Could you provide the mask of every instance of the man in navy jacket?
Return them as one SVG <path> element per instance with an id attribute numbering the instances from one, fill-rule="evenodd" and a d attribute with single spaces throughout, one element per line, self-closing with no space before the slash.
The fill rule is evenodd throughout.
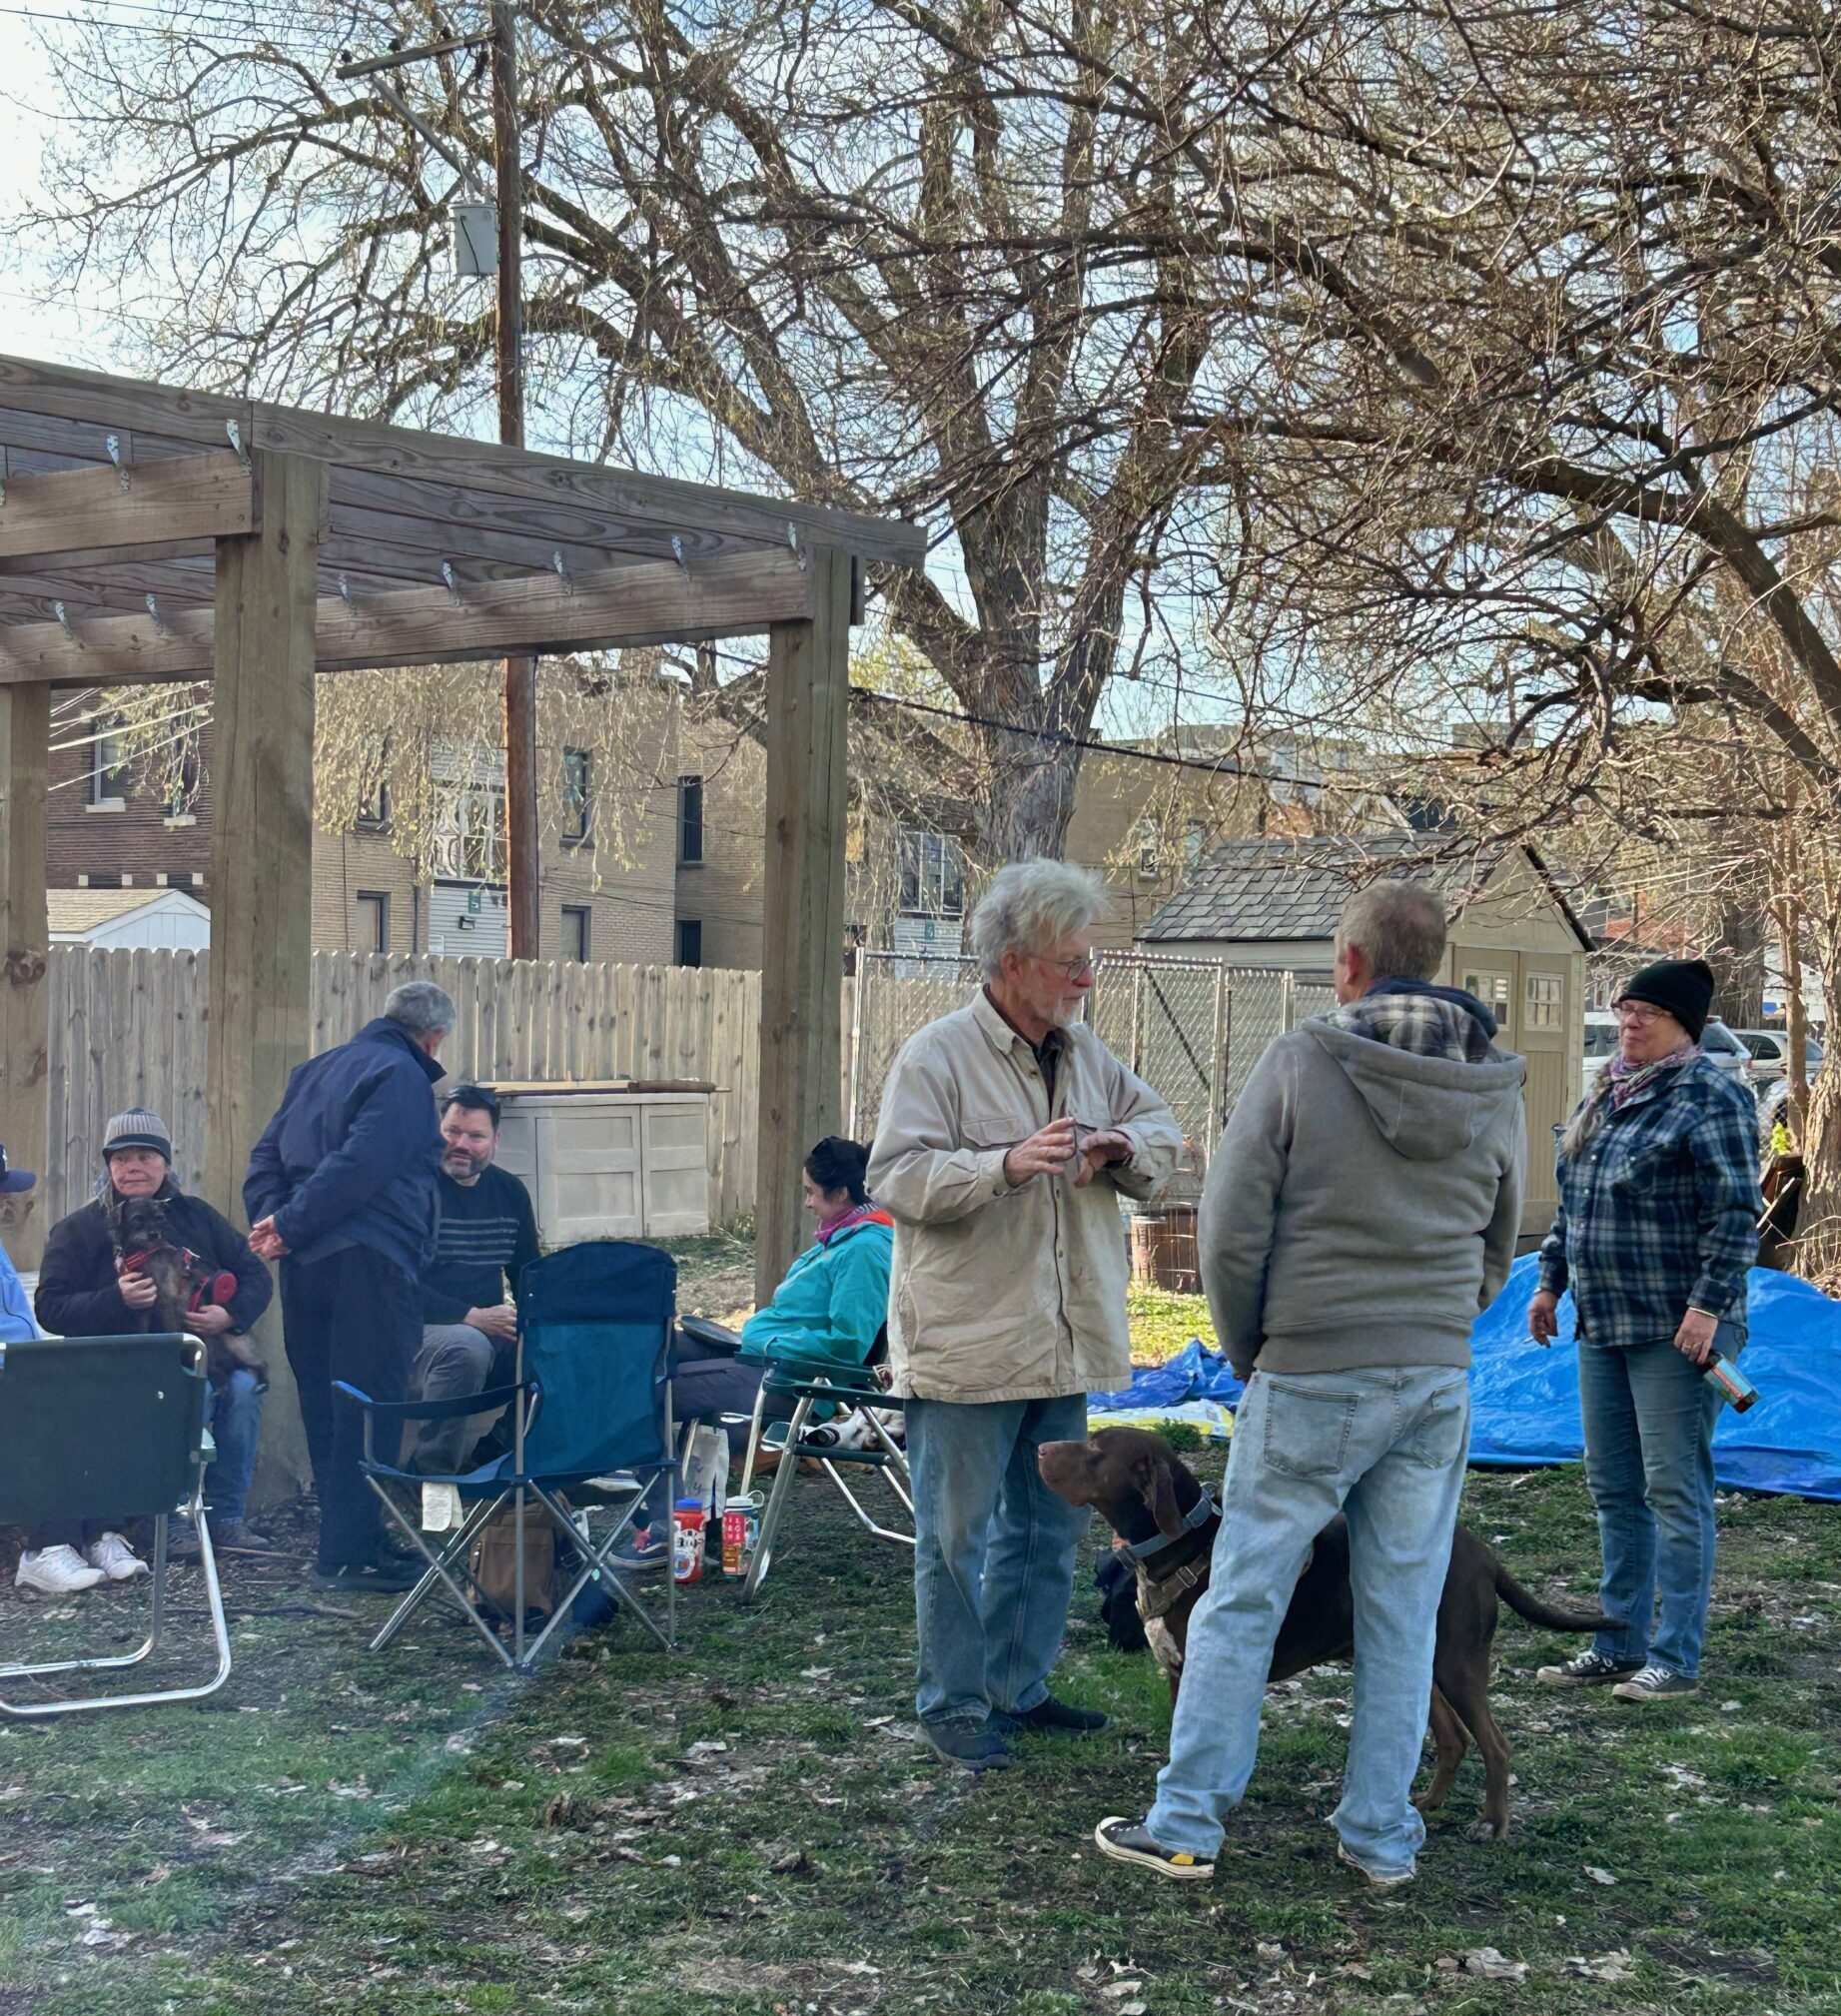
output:
<path id="1" fill-rule="evenodd" d="M 375 1496 L 359 1471 L 363 1420 L 351 1404 L 336 1404 L 331 1383 L 342 1379 L 380 1401 L 403 1401 L 422 1334 L 420 1276 L 433 1247 L 437 1218 L 437 1182 L 442 1146 L 432 1085 L 444 1074 L 435 1058 L 456 1017 L 452 999 L 432 982 L 410 982 L 392 991 L 383 1014 L 349 1042 L 296 1068 L 282 1103 L 253 1153 L 243 1189 L 254 1253 L 280 1262 L 285 1344 L 297 1384 L 321 1510 L 317 1579 L 331 1587 L 407 1588 L 419 1577 L 404 1562 L 381 1553 L 381 1516 Z"/>

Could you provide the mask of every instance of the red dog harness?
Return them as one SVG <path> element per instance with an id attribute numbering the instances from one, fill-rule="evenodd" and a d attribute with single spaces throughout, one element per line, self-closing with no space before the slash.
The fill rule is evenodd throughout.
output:
<path id="1" fill-rule="evenodd" d="M 199 1281 L 193 1289 L 187 1304 L 187 1313 L 194 1313 L 209 1305 L 227 1306 L 238 1290 L 237 1276 L 224 1270 Z M 200 1264 L 202 1258 L 191 1250 L 160 1246 L 121 1256 L 117 1262 L 118 1276 L 137 1271 L 157 1253 L 176 1250 L 189 1277 Z"/>

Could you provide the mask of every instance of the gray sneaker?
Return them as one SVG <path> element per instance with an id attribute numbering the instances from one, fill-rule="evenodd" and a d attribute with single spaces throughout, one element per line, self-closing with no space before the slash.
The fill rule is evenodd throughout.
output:
<path id="1" fill-rule="evenodd" d="M 1630 1701 L 1641 1702 L 1692 1697 L 1702 1692 L 1698 1680 L 1658 1664 L 1648 1663 L 1630 1677 L 1612 1688 L 1613 1697 Z"/>
<path id="2" fill-rule="evenodd" d="M 922 1731 L 930 1745 L 942 1758 L 973 1772 L 1006 1767 L 1012 1762 L 1010 1750 L 1001 1733 L 987 1720 L 966 1716 L 953 1716 L 921 1722 Z"/>
<path id="3" fill-rule="evenodd" d="M 1611 1683 L 1637 1673 L 1643 1662 L 1634 1658 L 1616 1659 L 1589 1649 L 1562 1663 L 1538 1667 L 1536 1678 L 1541 1684 L 1567 1688 Z"/>

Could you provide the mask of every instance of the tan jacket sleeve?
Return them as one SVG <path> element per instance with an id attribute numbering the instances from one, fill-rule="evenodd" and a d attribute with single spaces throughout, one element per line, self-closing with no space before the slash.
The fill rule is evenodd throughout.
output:
<path id="1" fill-rule="evenodd" d="M 899 1056 L 886 1083 L 866 1178 L 871 1197 L 899 1221 L 913 1225 L 939 1224 L 965 1218 L 993 1200 L 1013 1194 L 1003 1170 L 1007 1147 L 973 1148 L 961 1145 L 957 1098 L 935 1060 L 916 1053 L 912 1045 Z"/>
<path id="2" fill-rule="evenodd" d="M 1139 1200 L 1148 1197 L 1161 1187 L 1178 1165 L 1184 1145 L 1182 1130 L 1171 1108 L 1154 1089 L 1108 1051 L 1106 1055 L 1111 1125 L 1133 1142 L 1131 1163 L 1107 1169 L 1103 1173 L 1122 1194 Z"/>
<path id="3" fill-rule="evenodd" d="M 1522 1102 L 1518 1100 L 1509 1162 L 1500 1177 L 1494 1211 L 1484 1234 L 1484 1270 L 1478 1298 L 1479 1313 L 1488 1308 L 1505 1285 L 1515 1256 L 1525 1181 L 1526 1137 Z M 1544 1285 L 1545 1262 L 1543 1257 L 1542 1272 Z"/>

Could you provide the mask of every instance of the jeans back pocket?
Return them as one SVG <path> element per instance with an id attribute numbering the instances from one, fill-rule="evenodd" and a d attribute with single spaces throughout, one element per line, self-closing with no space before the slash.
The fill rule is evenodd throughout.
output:
<path id="1" fill-rule="evenodd" d="M 1356 1397 L 1346 1392 L 1321 1391 L 1275 1378 L 1268 1381 L 1264 1411 L 1263 1456 L 1266 1467 L 1303 1480 L 1339 1476 L 1346 1464 L 1358 1403 Z"/>
<path id="2" fill-rule="evenodd" d="M 1406 1460 L 1433 1470 L 1445 1469 L 1460 1460 L 1467 1446 L 1470 1412 L 1468 1380 L 1460 1378 L 1430 1394 L 1398 1448 Z"/>

